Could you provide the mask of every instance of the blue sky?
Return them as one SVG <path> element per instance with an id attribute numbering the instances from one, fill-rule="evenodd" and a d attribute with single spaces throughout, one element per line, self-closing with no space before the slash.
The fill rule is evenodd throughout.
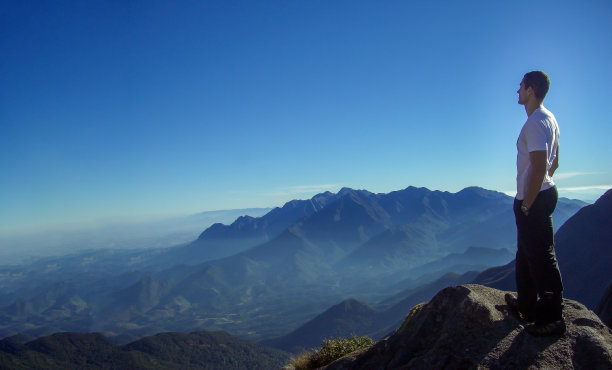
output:
<path id="1" fill-rule="evenodd" d="M 524 73 L 538 68 L 549 73 L 552 83 L 545 105 L 556 115 L 561 128 L 561 149 L 557 183 L 562 190 L 593 189 L 601 193 L 612 184 L 611 116 L 612 5 L 610 1 L 182 1 L 3 1 L 0 12 L 0 235 L 115 220 L 149 218 L 211 210 L 282 205 L 285 201 L 349 187 L 385 193 L 412 185 L 454 192 L 473 185 L 506 192 L 514 190 L 516 138 L 526 117 L 515 93 Z"/>

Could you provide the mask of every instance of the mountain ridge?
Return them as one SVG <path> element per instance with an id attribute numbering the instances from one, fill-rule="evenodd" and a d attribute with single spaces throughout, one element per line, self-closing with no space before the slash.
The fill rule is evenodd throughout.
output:
<path id="1" fill-rule="evenodd" d="M 406 267 L 427 248 L 401 238 L 410 236 L 408 232 L 389 242 L 388 248 L 399 252 L 386 257 L 395 263 L 355 273 L 346 257 L 394 228 L 420 229 L 434 237 L 438 246 L 429 245 L 429 255 L 422 258 L 422 263 L 430 262 L 448 253 L 460 253 L 472 246 L 501 248 L 513 243 L 511 198 L 503 194 L 479 188 L 470 188 L 458 193 L 452 193 L 409 187 L 386 194 L 346 188 L 337 194 L 323 193 L 305 201 L 291 201 L 259 218 L 242 217 L 233 223 L 235 230 L 240 229 L 245 232 L 234 235 L 234 240 L 245 240 L 252 235 L 254 223 L 263 224 L 284 212 L 293 217 L 291 225 L 274 236 L 257 235 L 271 239 L 262 243 L 244 243 L 240 253 L 211 260 L 203 254 L 195 257 L 183 247 L 140 255 L 106 254 L 108 268 L 117 269 L 122 274 L 114 276 L 105 268 L 93 274 L 89 266 L 96 266 L 96 256 L 73 257 L 68 264 L 59 259 L 29 270 L 28 275 L 21 275 L 22 270 L 0 271 L 0 286 L 14 286 L 12 290 L 0 290 L 0 298 L 20 307 L 20 314 L 6 306 L 0 308 L 0 337 L 27 330 L 32 334 L 39 335 L 63 329 L 108 332 L 121 336 L 140 337 L 162 331 L 223 330 L 253 340 L 278 337 L 319 314 L 331 305 L 350 297 L 374 303 L 401 290 L 396 282 L 419 278 Z M 379 266 L 377 249 L 373 249 L 365 265 Z M 463 270 L 492 266 L 493 260 L 474 266 L 461 266 Z M 69 280 L 63 272 L 67 269 L 75 270 Z M 209 238 L 213 231 L 203 231 L 202 238 Z M 268 222 L 266 230 L 281 230 L 279 225 L 274 229 Z M 442 270 L 434 279 L 451 270 Z M 560 209 L 565 207 L 565 200 L 560 200 Z M 45 285 L 52 280 L 56 285 Z"/>

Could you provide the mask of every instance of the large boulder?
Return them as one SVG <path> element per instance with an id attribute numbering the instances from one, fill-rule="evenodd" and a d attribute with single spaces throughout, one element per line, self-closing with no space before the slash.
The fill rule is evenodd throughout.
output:
<path id="1" fill-rule="evenodd" d="M 565 300 L 564 317 L 568 328 L 564 335 L 552 337 L 534 337 L 524 330 L 524 323 L 511 313 L 504 300 L 504 291 L 478 285 L 462 285 L 443 289 L 430 302 L 415 306 L 395 334 L 374 344 L 368 348 L 351 354 L 327 366 L 326 369 L 468 369 L 472 368 L 503 369 L 511 368 L 530 369 L 612 369 L 612 331 L 591 311 L 577 301 Z"/>

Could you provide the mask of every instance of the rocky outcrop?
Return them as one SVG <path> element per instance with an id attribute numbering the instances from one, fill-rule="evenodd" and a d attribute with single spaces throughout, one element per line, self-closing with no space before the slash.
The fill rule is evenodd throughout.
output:
<path id="1" fill-rule="evenodd" d="M 526 332 L 521 321 L 510 312 L 504 300 L 504 291 L 478 285 L 464 285 L 445 288 L 427 303 L 416 305 L 396 333 L 364 350 L 353 353 L 327 366 L 326 369 L 504 369 L 512 368 L 529 369 L 612 369 L 612 331 L 602 323 L 600 319 L 583 305 L 575 301 L 565 300 L 564 316 L 568 329 L 564 335 L 555 337 L 534 337 Z"/>

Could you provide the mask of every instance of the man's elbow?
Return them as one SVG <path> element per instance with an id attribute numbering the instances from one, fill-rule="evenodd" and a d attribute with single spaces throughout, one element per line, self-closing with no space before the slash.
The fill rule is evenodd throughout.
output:
<path id="1" fill-rule="evenodd" d="M 547 172 L 549 177 L 552 177 L 553 175 L 556 171 L 558 167 L 558 161 L 555 159 L 551 165 Z"/>
<path id="2" fill-rule="evenodd" d="M 559 165 L 559 163 L 558 156 L 556 156 L 553 161 L 552 166 L 551 164 L 551 169 L 555 170 L 558 169 Z"/>
<path id="3" fill-rule="evenodd" d="M 551 168 L 551 169 L 553 172 L 557 170 L 559 166 L 558 164 L 559 163 L 555 161 L 552 165 Z"/>

